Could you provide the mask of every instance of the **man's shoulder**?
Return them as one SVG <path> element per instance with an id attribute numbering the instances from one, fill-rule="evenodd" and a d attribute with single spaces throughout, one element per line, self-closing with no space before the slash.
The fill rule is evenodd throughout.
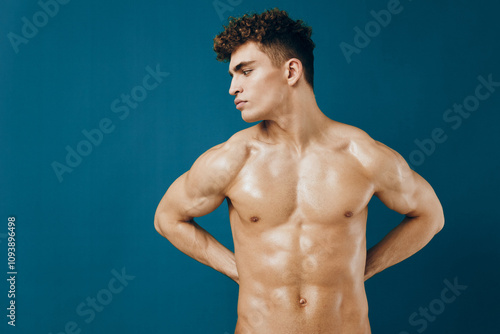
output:
<path id="1" fill-rule="evenodd" d="M 340 147 L 344 148 L 348 151 L 353 154 L 361 154 L 365 155 L 368 154 L 373 153 L 373 149 L 377 147 L 377 142 L 367 133 L 361 129 L 352 125 L 346 124 L 334 120 L 329 128 L 330 137 L 332 142 L 338 143 Z"/>
<path id="2" fill-rule="evenodd" d="M 330 130 L 338 136 L 347 139 L 345 140 L 360 141 L 368 141 L 373 139 L 369 136 L 366 132 L 359 128 L 355 126 L 343 123 L 337 121 L 333 121 L 330 126 Z"/>
<path id="3" fill-rule="evenodd" d="M 396 168 L 407 165 L 403 157 L 393 149 L 382 143 L 374 139 L 365 131 L 357 127 L 343 123 L 335 122 L 332 131 L 346 143 L 346 147 L 350 154 L 354 155 L 359 162 L 368 170 L 374 173 L 376 173 L 383 169 L 391 166 Z"/>
<path id="4" fill-rule="evenodd" d="M 211 148 L 205 152 L 202 156 L 207 155 L 211 156 L 214 158 L 233 160 L 240 160 L 245 158 L 250 150 L 255 137 L 257 132 L 254 125 L 250 127 L 239 131 L 234 134 L 224 142 L 217 145 Z"/>
<path id="5" fill-rule="evenodd" d="M 231 136 L 228 140 L 224 142 L 212 147 L 199 156 L 191 168 L 189 174 L 205 177 L 208 175 L 217 177 L 219 175 L 232 178 L 239 172 L 245 163 L 249 155 L 253 136 L 255 131 L 251 127 L 240 131 Z"/>
<path id="6" fill-rule="evenodd" d="M 260 123 L 241 130 L 233 134 L 224 144 L 232 148 L 246 149 L 250 149 L 254 141 L 258 137 L 260 127 Z"/>

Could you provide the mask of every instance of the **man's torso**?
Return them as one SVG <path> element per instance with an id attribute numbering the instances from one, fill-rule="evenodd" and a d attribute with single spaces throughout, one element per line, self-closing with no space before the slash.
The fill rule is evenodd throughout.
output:
<path id="1" fill-rule="evenodd" d="M 363 142 L 350 137 L 357 132 L 350 127 L 334 122 L 326 134 L 313 142 L 301 153 L 284 144 L 268 142 L 259 135 L 259 125 L 246 130 L 248 154 L 245 163 L 232 183 L 227 193 L 240 287 L 236 333 L 280 334 L 309 333 L 370 333 L 368 318 L 368 309 L 364 287 L 364 274 L 366 255 L 366 231 L 367 205 L 373 194 L 373 185 L 364 165 Z"/>

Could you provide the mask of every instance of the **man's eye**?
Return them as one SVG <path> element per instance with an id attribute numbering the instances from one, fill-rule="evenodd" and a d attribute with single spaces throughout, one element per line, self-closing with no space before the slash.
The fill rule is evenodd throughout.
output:
<path id="1" fill-rule="evenodd" d="M 252 70 L 245 70 L 241 72 L 245 75 L 248 75 Z"/>

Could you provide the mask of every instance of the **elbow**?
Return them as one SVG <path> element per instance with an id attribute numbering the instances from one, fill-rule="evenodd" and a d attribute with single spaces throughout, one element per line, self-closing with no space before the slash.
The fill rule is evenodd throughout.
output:
<path id="1" fill-rule="evenodd" d="M 177 235 L 178 231 L 179 223 L 182 221 L 177 220 L 173 217 L 171 213 L 163 212 L 156 212 L 154 219 L 154 226 L 156 231 L 161 235 L 170 241 Z"/>
<path id="2" fill-rule="evenodd" d="M 158 214 L 155 214 L 154 219 L 154 227 L 156 231 L 160 234 L 162 234 L 161 226 L 160 222 L 160 218 Z"/>
<path id="3" fill-rule="evenodd" d="M 445 219 L 444 214 L 442 208 L 441 208 L 438 214 L 435 222 L 436 234 L 440 232 L 443 228 L 444 227 Z"/>
<path id="4" fill-rule="evenodd" d="M 158 233 L 166 238 L 168 227 L 167 218 L 166 220 L 165 214 L 159 213 L 158 212 L 155 214 L 154 221 L 154 225 L 155 229 Z"/>
<path id="5" fill-rule="evenodd" d="M 443 228 L 444 226 L 444 217 L 443 217 L 437 221 L 435 225 L 436 230 L 435 234 L 439 233 Z"/>

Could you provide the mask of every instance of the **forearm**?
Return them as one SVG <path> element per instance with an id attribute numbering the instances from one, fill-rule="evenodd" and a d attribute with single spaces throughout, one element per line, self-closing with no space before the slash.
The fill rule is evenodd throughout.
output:
<path id="1" fill-rule="evenodd" d="M 235 254 L 219 242 L 209 233 L 200 226 L 194 220 L 188 221 L 184 221 L 168 222 L 164 219 L 155 218 L 159 220 L 156 222 L 158 232 L 166 238 L 178 249 L 187 255 L 200 262 L 218 271 L 232 279 L 239 284 L 239 279 L 235 261 Z"/>
<path id="2" fill-rule="evenodd" d="M 365 272 L 365 281 L 374 275 L 400 262 L 414 254 L 425 246 L 442 227 L 442 223 L 439 218 L 433 217 L 405 217 L 402 222 L 367 252 Z"/>

